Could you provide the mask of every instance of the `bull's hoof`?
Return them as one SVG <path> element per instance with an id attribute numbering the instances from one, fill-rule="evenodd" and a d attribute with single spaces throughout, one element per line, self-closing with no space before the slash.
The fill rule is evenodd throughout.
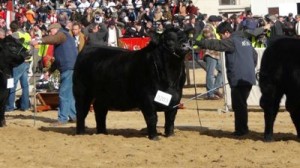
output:
<path id="1" fill-rule="evenodd" d="M 148 138 L 151 140 L 155 141 L 159 141 L 160 140 L 158 136 L 149 136 Z"/>
<path id="2" fill-rule="evenodd" d="M 76 130 L 76 134 L 78 135 L 82 135 L 85 134 L 85 130 Z"/>
<path id="3" fill-rule="evenodd" d="M 101 134 L 108 135 L 108 132 L 105 130 L 97 130 L 97 134 Z"/>
<path id="4" fill-rule="evenodd" d="M 264 142 L 273 142 L 274 141 L 272 136 L 270 135 L 265 135 L 264 138 Z"/>
<path id="5" fill-rule="evenodd" d="M 175 136 L 175 133 L 173 132 L 169 132 L 171 133 L 165 133 L 165 137 L 171 137 Z"/>
<path id="6" fill-rule="evenodd" d="M 173 126 L 171 127 L 167 127 L 166 125 L 165 131 L 165 135 L 166 137 L 170 137 L 175 135 L 174 131 L 174 127 Z"/>
<path id="7" fill-rule="evenodd" d="M 5 119 L 1 121 L 0 122 L 0 127 L 5 127 L 6 125 L 6 120 Z"/>

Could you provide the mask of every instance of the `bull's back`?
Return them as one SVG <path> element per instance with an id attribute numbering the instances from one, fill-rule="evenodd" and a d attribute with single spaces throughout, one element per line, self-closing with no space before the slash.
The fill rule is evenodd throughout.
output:
<path id="1" fill-rule="evenodd" d="M 74 77 L 74 87 L 76 87 L 76 81 L 81 83 L 92 95 L 104 104 L 114 108 L 126 110 L 137 106 L 138 95 L 141 91 L 138 89 L 144 89 L 136 86 L 145 86 L 145 85 L 149 79 L 149 74 L 147 66 L 146 59 L 145 55 L 141 55 L 137 52 L 114 48 L 97 48 L 97 49 L 88 51 L 80 54 L 75 66 Z"/>

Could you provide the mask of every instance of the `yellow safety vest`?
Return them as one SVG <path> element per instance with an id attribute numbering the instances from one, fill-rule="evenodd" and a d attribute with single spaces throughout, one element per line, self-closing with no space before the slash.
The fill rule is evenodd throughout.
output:
<path id="1" fill-rule="evenodd" d="M 20 39 L 23 38 L 24 38 L 24 41 L 23 46 L 28 50 L 30 50 L 30 44 L 31 38 L 29 34 L 30 33 L 23 32 L 25 33 L 18 31 L 18 35 Z"/>
<path id="2" fill-rule="evenodd" d="M 211 25 L 211 26 L 213 30 L 215 35 L 216 35 L 216 39 L 220 40 L 221 38 L 219 34 L 217 32 L 215 27 Z M 196 41 L 201 41 L 203 37 L 203 32 L 201 32 L 196 39 Z M 194 44 L 193 48 L 196 49 L 199 47 L 195 45 Z"/>
<path id="3" fill-rule="evenodd" d="M 20 40 L 22 37 L 24 40 L 23 44 L 22 44 L 24 48 L 26 48 L 29 52 L 30 48 L 31 36 L 30 37 L 29 33 L 25 32 L 21 32 L 19 31 L 17 32 Z M 25 61 L 32 61 L 32 57 L 29 57 L 31 58 Z"/>
<path id="4" fill-rule="evenodd" d="M 251 39 L 252 46 L 255 48 L 265 48 L 265 45 L 263 43 L 259 43 L 255 36 L 252 36 Z"/>
<path id="5" fill-rule="evenodd" d="M 38 56 L 42 57 L 46 56 L 49 45 L 48 45 L 42 44 L 44 45 L 40 45 L 38 52 Z"/>

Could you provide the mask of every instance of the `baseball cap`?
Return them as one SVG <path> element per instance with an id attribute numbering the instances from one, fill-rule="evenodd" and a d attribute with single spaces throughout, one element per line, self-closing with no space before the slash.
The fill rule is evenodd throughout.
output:
<path id="1" fill-rule="evenodd" d="M 54 23 L 52 24 L 48 27 L 48 31 L 55 28 L 60 29 L 61 27 L 62 26 L 58 23 Z"/>

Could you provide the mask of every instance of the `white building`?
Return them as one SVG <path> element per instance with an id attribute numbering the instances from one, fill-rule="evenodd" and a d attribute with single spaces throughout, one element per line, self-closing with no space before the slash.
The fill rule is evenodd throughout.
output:
<path id="1" fill-rule="evenodd" d="M 251 10 L 254 15 L 258 15 L 263 16 L 267 14 L 277 14 L 285 16 L 289 14 L 289 13 L 293 13 L 294 15 L 299 14 L 300 14 L 300 0 L 193 0 L 194 4 L 199 8 L 201 13 L 205 13 L 209 15 L 213 15 L 211 14 L 218 15 L 224 13 L 237 13 L 242 12 L 246 10 Z"/>
<path id="2" fill-rule="evenodd" d="M 299 13 L 300 11 L 300 0 L 251 0 L 251 5 L 252 13 L 255 14 L 259 15 L 272 14 L 278 14 L 283 16 L 287 16 L 289 13 L 293 13 L 295 15 Z"/>
<path id="3" fill-rule="evenodd" d="M 194 5 L 198 7 L 199 8 L 201 13 L 205 13 L 209 15 L 218 15 L 224 13 L 237 13 L 242 12 L 248 9 L 250 9 L 251 0 L 193 0 Z M 258 1 L 260 0 L 256 0 Z"/>

